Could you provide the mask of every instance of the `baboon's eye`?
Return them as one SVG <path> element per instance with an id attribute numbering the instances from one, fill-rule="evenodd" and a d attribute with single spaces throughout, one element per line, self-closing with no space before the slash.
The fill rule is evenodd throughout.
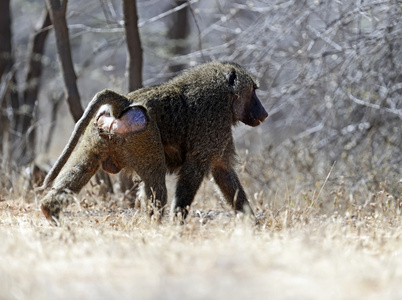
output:
<path id="1" fill-rule="evenodd" d="M 229 74 L 227 75 L 227 79 L 230 86 L 233 86 L 237 77 L 235 70 L 231 70 Z"/>

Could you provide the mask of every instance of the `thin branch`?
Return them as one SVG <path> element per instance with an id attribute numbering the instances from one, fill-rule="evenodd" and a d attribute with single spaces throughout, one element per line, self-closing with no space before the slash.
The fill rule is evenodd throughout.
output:
<path id="1" fill-rule="evenodd" d="M 189 5 L 193 4 L 198 2 L 198 0 L 192 0 L 176 7 L 166 11 L 154 17 L 139 23 L 137 27 L 141 27 L 145 25 L 159 20 L 182 9 L 183 9 Z"/>
<path id="2" fill-rule="evenodd" d="M 317 197 L 314 198 L 314 194 L 312 199 L 311 202 L 309 209 L 310 208 L 316 203 L 316 202 L 319 198 L 319 197 L 323 190 L 329 178 L 336 163 L 336 161 L 334 161 L 326 178 L 317 196 Z"/>
<path id="3" fill-rule="evenodd" d="M 206 60 L 203 53 L 202 48 L 201 32 L 200 29 L 197 19 L 195 15 L 195 13 L 191 4 L 191 1 L 187 0 L 187 2 L 194 20 L 195 24 L 197 28 L 198 34 L 198 44 L 200 53 L 203 60 L 205 62 Z"/>
<path id="4" fill-rule="evenodd" d="M 380 106 L 380 105 L 367 102 L 363 100 L 357 98 L 349 92 L 347 92 L 348 98 L 357 104 L 379 110 L 383 111 L 396 115 L 400 118 L 402 119 L 402 109 L 393 109 L 385 107 Z"/>
<path id="5" fill-rule="evenodd" d="M 68 27 L 70 29 L 81 29 L 88 32 L 95 33 L 125 33 L 124 25 L 124 21 L 122 20 L 114 25 L 119 27 L 103 28 L 93 27 L 82 24 L 69 24 Z M 176 7 L 172 9 L 166 11 L 156 16 L 142 22 L 137 23 L 139 28 L 151 23 L 155 22 L 176 12 L 183 9 L 189 5 L 191 10 L 191 4 L 197 3 L 199 0 L 192 0 Z M 198 28 L 198 23 L 197 26 Z M 199 32 L 199 27 L 198 30 Z"/>
<path id="6" fill-rule="evenodd" d="M 82 24 L 72 24 L 68 25 L 69 30 L 70 29 L 81 29 L 87 32 L 96 33 L 124 33 L 124 29 L 123 27 L 107 28 L 101 28 L 93 27 Z"/>

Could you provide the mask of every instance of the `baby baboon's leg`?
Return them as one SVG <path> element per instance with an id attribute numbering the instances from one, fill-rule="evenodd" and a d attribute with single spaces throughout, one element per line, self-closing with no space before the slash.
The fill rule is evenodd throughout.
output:
<path id="1" fill-rule="evenodd" d="M 68 162 L 57 177 L 52 188 L 43 199 L 41 202 L 41 209 L 47 219 L 55 225 L 58 223 L 60 213 L 64 207 L 70 204 L 73 198 L 72 193 L 78 193 L 82 188 L 91 178 L 99 168 L 101 160 L 100 156 L 90 147 L 96 147 L 89 142 L 88 140 L 84 139 L 79 146 L 77 150 L 73 153 Z"/>
<path id="2" fill-rule="evenodd" d="M 201 166 L 194 161 L 189 160 L 185 162 L 180 171 L 179 178 L 177 182 L 175 198 L 172 207 L 173 211 L 173 215 L 177 216 L 180 212 L 184 220 L 187 216 L 189 211 L 189 207 L 193 201 L 197 191 L 199 188 L 206 172 L 207 171 L 205 167 Z"/>
<path id="3" fill-rule="evenodd" d="M 245 193 L 241 185 L 237 175 L 234 169 L 230 166 L 226 165 L 222 163 L 217 163 L 212 166 L 212 174 L 215 181 L 227 201 L 236 211 L 250 213 L 254 215 L 252 210 L 250 206 Z"/>

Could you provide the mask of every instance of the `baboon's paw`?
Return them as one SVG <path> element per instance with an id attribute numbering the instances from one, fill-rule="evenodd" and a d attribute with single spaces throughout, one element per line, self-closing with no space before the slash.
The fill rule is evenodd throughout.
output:
<path id="1" fill-rule="evenodd" d="M 42 212 L 51 225 L 55 226 L 59 226 L 60 225 L 59 218 L 59 212 L 56 208 L 56 210 L 52 210 L 50 207 L 43 203 L 40 206 L 40 208 Z"/>
<path id="2" fill-rule="evenodd" d="M 173 216 L 172 220 L 173 222 L 177 222 L 181 225 L 183 225 L 185 224 L 185 220 L 189 214 L 190 208 L 188 205 L 186 208 L 179 207 L 175 208 L 173 212 Z"/>

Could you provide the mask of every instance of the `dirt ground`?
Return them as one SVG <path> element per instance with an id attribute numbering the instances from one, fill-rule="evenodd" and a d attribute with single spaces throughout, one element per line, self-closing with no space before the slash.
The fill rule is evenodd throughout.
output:
<path id="1" fill-rule="evenodd" d="M 398 299 L 402 298 L 401 284 L 402 280 L 402 228 L 399 214 L 379 214 L 372 216 L 357 216 L 320 215 L 311 211 L 286 208 L 281 211 L 258 212 L 258 225 L 246 218 L 236 217 L 231 211 L 217 208 L 209 210 L 192 209 L 190 217 L 184 225 L 174 224 L 167 215 L 160 224 L 147 218 L 144 213 L 135 209 L 111 208 L 103 202 L 86 209 L 77 203 L 66 209 L 61 227 L 51 227 L 34 203 L 26 204 L 19 200 L 0 202 L 0 299 Z"/>

